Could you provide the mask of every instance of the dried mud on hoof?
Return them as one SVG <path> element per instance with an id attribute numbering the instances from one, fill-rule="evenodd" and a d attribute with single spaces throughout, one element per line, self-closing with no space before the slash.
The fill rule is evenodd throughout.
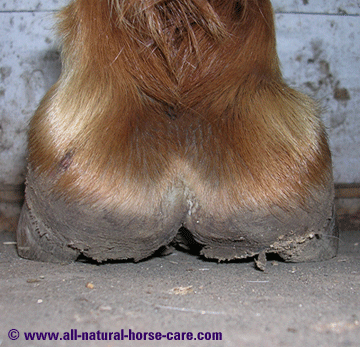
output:
<path id="1" fill-rule="evenodd" d="M 17 241 L 19 255 L 25 258 L 41 261 L 56 262 L 70 262 L 76 260 L 81 255 L 99 262 L 110 260 L 130 260 L 139 261 L 150 256 L 155 252 L 171 244 L 181 226 L 181 222 L 178 216 L 164 219 L 169 213 L 164 210 L 161 214 L 154 213 L 149 215 L 141 214 L 118 213 L 103 207 L 76 202 L 69 202 L 63 197 L 51 193 L 51 179 L 40 177 L 35 177 L 33 171 L 29 165 L 26 186 L 25 203 L 22 209 L 17 231 Z M 176 204 L 176 199 L 171 206 L 170 202 L 168 207 L 175 208 Z"/>
<path id="2" fill-rule="evenodd" d="M 228 241 L 226 245 L 221 242 L 212 242 L 202 248 L 200 253 L 207 258 L 212 259 L 216 259 L 219 261 L 229 261 L 239 259 L 253 258 L 256 268 L 262 271 L 265 271 L 267 260 L 267 255 L 278 255 L 284 262 L 297 262 L 322 261 L 330 259 L 336 256 L 338 248 L 339 238 L 338 230 L 335 224 L 335 217 L 330 220 L 324 229 L 318 230 L 316 234 L 312 232 L 301 236 L 297 235 L 292 232 L 287 236 L 279 235 L 276 241 L 270 243 L 261 243 L 261 240 L 257 240 L 257 246 L 247 246 L 243 243 L 240 247 L 237 241 Z M 251 238 L 251 232 L 248 237 Z"/>
<path id="3" fill-rule="evenodd" d="M 169 254 L 175 244 L 189 251 L 194 251 L 206 258 L 221 261 L 229 261 L 239 259 L 254 258 L 255 266 L 263 272 L 266 267 L 266 257 L 270 254 L 276 254 L 287 262 L 322 261 L 336 256 L 338 245 L 338 231 L 336 225 L 332 198 L 333 194 L 332 185 L 327 191 L 318 194 L 322 202 L 317 201 L 310 203 L 307 210 L 299 209 L 291 214 L 287 211 L 277 210 L 276 215 L 260 213 L 259 211 L 248 212 L 240 212 L 233 218 L 223 221 L 217 221 L 193 206 L 200 205 L 192 195 L 191 212 L 179 207 L 180 203 L 174 205 L 181 213 L 164 213 L 168 216 L 166 221 L 154 217 L 138 218 L 119 217 L 103 210 L 96 210 L 80 204 L 70 204 L 60 198 L 56 198 L 46 193 L 49 189 L 49 181 L 34 177 L 32 170 L 29 168 L 26 192 L 26 201 L 23 207 L 17 230 L 17 245 L 19 255 L 24 258 L 47 262 L 72 262 L 82 255 L 100 262 L 108 260 L 122 260 L 127 259 L 137 261 L 147 258 L 160 249 L 166 249 Z"/>
<path id="4" fill-rule="evenodd" d="M 77 241 L 68 240 L 56 235 L 31 213 L 26 203 L 22 211 L 17 231 L 17 242 L 18 252 L 21 257 L 38 261 L 63 263 L 75 261 L 81 254 L 99 261 L 123 259 L 141 260 L 150 256 L 161 248 L 166 249 L 166 253 L 162 251 L 161 255 L 166 255 L 172 252 L 172 245 L 178 244 L 182 249 L 200 254 L 206 258 L 221 261 L 229 261 L 239 259 L 254 258 L 256 268 L 262 271 L 266 270 L 267 255 L 276 254 L 287 262 L 324 261 L 336 256 L 338 247 L 338 231 L 335 225 L 335 218 L 331 219 L 326 227 L 322 230 L 302 236 L 294 235 L 287 237 L 279 236 L 275 242 L 268 244 L 258 242 L 257 246 L 251 246 L 247 248 L 243 243 L 240 248 L 238 242 L 234 241 L 223 242 L 215 241 L 210 242 L 206 245 L 198 244 L 191 236 L 191 241 L 178 236 L 174 239 L 169 239 L 167 244 L 158 247 L 146 248 L 146 241 L 140 248 L 135 241 L 130 250 L 111 251 L 111 246 L 107 247 L 107 243 L 101 244 L 101 237 L 86 249 L 76 248 Z M 91 247 L 97 251 L 88 252 Z M 82 236 L 80 232 L 76 239 Z"/>

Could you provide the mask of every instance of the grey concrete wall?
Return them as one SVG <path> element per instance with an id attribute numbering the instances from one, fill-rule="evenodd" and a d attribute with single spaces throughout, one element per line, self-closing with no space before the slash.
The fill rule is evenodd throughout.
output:
<path id="1" fill-rule="evenodd" d="M 289 84 L 320 100 L 324 109 L 323 119 L 328 129 L 330 143 L 333 154 L 335 181 L 345 183 L 360 182 L 360 17 L 360 0 L 273 0 L 276 18 L 278 50 L 285 78 Z M 0 7 L 0 184 L 20 184 L 24 179 L 26 160 L 26 133 L 29 119 L 47 90 L 56 80 L 60 72 L 60 65 L 58 47 L 52 30 L 53 24 L 53 12 L 66 4 L 69 0 L 1 0 Z"/>

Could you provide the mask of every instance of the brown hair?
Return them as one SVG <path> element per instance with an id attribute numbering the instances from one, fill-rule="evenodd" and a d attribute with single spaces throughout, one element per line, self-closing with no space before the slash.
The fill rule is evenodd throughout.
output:
<path id="1" fill-rule="evenodd" d="M 150 199 L 155 204 L 160 202 L 162 191 L 179 181 L 198 190 L 209 206 L 218 206 L 221 211 L 237 206 L 251 208 L 275 205 L 285 209 L 306 200 L 314 190 L 325 183 L 331 174 L 331 159 L 323 126 L 318 116 L 319 109 L 311 99 L 289 88 L 282 79 L 277 55 L 272 7 L 269 0 L 76 0 L 60 13 L 59 32 L 62 38 L 62 53 L 63 69 L 59 80 L 45 97 L 31 123 L 29 142 L 30 163 L 39 175 L 54 175 L 54 191 L 70 199 L 87 201 L 109 206 L 136 208 L 139 199 Z"/>

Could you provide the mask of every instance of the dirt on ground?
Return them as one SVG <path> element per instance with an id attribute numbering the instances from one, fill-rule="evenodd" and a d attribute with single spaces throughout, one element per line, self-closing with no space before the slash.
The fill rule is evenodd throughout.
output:
<path id="1" fill-rule="evenodd" d="M 340 235 L 339 256 L 328 261 L 309 263 L 285 263 L 278 259 L 268 259 L 264 273 L 256 269 L 253 260 L 218 263 L 176 249 L 168 256 L 155 256 L 140 262 L 113 262 L 98 264 L 82 260 L 69 264 L 56 264 L 36 262 L 20 258 L 17 254 L 14 232 L 0 231 L 0 346 L 87 346 L 200 346 L 257 347 L 278 346 L 305 347 L 360 346 L 360 233 L 355 222 L 343 219 Z M 29 335 L 37 332 L 43 335 Z"/>

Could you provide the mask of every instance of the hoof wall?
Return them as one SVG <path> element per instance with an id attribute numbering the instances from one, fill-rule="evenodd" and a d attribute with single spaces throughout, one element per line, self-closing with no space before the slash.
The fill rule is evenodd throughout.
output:
<path id="1" fill-rule="evenodd" d="M 26 203 L 25 203 L 22 209 L 17 229 L 17 247 L 18 253 L 21 257 L 38 261 L 60 263 L 66 263 L 71 262 L 77 259 L 79 252 L 69 247 L 65 241 L 60 240 L 54 236 L 50 229 L 43 224 L 31 211 Z"/>

